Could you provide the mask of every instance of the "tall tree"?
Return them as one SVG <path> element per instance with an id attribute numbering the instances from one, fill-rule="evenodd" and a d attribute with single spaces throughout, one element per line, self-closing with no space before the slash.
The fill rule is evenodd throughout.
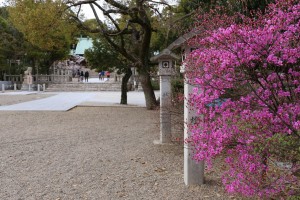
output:
<path id="1" fill-rule="evenodd" d="M 168 4 L 164 1 L 159 2 L 153 1 L 138 0 L 132 1 L 127 0 L 122 1 L 110 0 L 99 1 L 95 0 L 85 0 L 87 1 L 71 2 L 68 3 L 70 7 L 79 6 L 86 4 L 89 4 L 93 11 L 98 23 L 98 27 L 94 29 L 90 29 L 91 32 L 97 32 L 101 34 L 113 48 L 137 68 L 141 84 L 144 91 L 147 109 L 153 109 L 158 105 L 155 96 L 150 79 L 150 63 L 149 59 L 151 56 L 150 47 L 152 32 L 155 31 L 152 25 L 151 20 L 159 10 L 159 5 L 168 6 Z M 97 10 L 102 12 L 106 16 L 106 20 L 102 19 L 98 16 Z M 124 19 L 126 23 L 119 23 L 115 16 L 117 15 Z M 125 41 L 128 36 L 130 37 L 130 41 Z M 79 18 L 76 19 L 80 22 Z"/>

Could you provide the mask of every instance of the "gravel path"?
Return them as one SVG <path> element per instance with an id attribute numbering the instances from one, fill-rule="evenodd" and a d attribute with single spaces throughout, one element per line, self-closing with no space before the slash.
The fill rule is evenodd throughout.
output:
<path id="1" fill-rule="evenodd" d="M 0 199 L 7 200 L 39 200 L 43 199 L 50 200 L 80 200 L 84 199 L 107 200 L 115 200 L 119 199 L 138 200 L 144 199 L 155 200 L 215 199 L 236 199 L 225 194 L 220 186 L 219 182 L 208 173 L 207 182 L 204 186 L 185 186 L 183 180 L 183 152 L 182 145 L 154 145 L 153 140 L 159 139 L 159 111 L 148 111 L 144 108 L 102 107 L 78 107 L 66 112 L 12 112 L 0 111 Z M 0 96 L 0 105 L 10 104 L 9 99 L 5 99 Z M 24 97 L 26 101 L 29 97 Z"/>

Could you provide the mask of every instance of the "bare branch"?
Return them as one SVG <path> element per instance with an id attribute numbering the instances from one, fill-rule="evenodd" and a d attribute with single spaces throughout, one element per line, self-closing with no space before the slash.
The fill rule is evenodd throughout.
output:
<path id="1" fill-rule="evenodd" d="M 152 9 L 153 11 L 154 9 L 154 12 L 158 14 L 160 18 L 161 16 L 162 18 L 162 15 L 158 9 L 150 5 L 148 7 Z"/>
<path id="2" fill-rule="evenodd" d="M 148 1 L 156 4 L 160 4 L 168 6 L 169 8 L 173 8 L 172 7 L 170 4 L 163 0 L 160 1 L 162 2 L 152 1 L 150 0 Z"/>
<path id="3" fill-rule="evenodd" d="M 121 31 L 118 24 L 116 22 L 109 14 L 106 14 L 106 15 L 111 21 L 115 26 L 118 31 Z M 101 7 L 98 3 L 92 3 L 99 8 L 104 14 L 106 13 L 105 9 Z"/>
<path id="4" fill-rule="evenodd" d="M 108 9 L 110 10 L 105 10 L 103 11 L 104 15 L 113 14 L 119 14 L 128 15 L 129 14 L 128 10 L 124 11 L 126 10 L 120 10 Z"/>
<path id="5" fill-rule="evenodd" d="M 76 16 L 70 16 L 77 22 L 77 26 L 84 29 L 85 30 L 86 30 L 91 33 L 101 33 L 102 31 L 102 30 L 98 28 L 92 29 L 89 27 L 83 24 L 83 22 Z"/>
<path id="6" fill-rule="evenodd" d="M 124 6 L 124 5 L 117 2 L 113 0 L 104 0 L 105 2 L 121 10 L 125 11 L 129 9 L 128 7 Z"/>
<path id="7" fill-rule="evenodd" d="M 72 1 L 67 1 L 66 4 L 70 4 L 71 5 L 67 8 L 78 6 L 80 5 L 93 3 L 97 1 L 98 0 L 82 0 L 84 1 L 79 1 L 75 3 Z"/>
<path id="8" fill-rule="evenodd" d="M 78 17 L 80 13 L 81 9 L 81 5 L 80 5 L 76 15 Z"/>
<path id="9" fill-rule="evenodd" d="M 191 16 L 191 15 L 195 14 L 195 11 L 193 11 L 179 18 L 172 22 L 172 24 L 174 24 L 186 18 Z"/>
<path id="10" fill-rule="evenodd" d="M 95 16 L 97 21 L 101 28 L 101 32 L 103 36 L 112 47 L 114 48 L 125 57 L 132 62 L 136 62 L 136 60 L 133 56 L 128 53 L 124 47 L 123 43 L 123 41 L 121 46 L 115 43 L 109 36 L 105 30 L 105 27 L 103 23 L 99 18 L 93 5 L 94 4 L 90 4 L 91 7 Z"/>

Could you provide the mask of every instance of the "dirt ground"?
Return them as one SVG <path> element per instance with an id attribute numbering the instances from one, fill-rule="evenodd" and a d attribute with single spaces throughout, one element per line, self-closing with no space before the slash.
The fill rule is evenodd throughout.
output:
<path id="1" fill-rule="evenodd" d="M 0 111 L 0 199 L 7 200 L 39 200 L 43 199 L 56 200 L 80 200 L 84 199 L 93 200 L 114 200 L 118 199 L 139 200 L 180 200 L 205 199 L 209 200 L 234 199 L 241 199 L 226 194 L 221 187 L 220 177 L 213 173 L 206 173 L 206 184 L 201 186 L 185 186 L 183 180 L 183 146 L 178 144 L 168 145 L 154 145 L 153 140 L 159 139 L 159 111 L 149 111 L 144 108 L 100 107 L 78 107 L 66 112 L 28 112 Z M 0 106 L 28 100 L 45 97 L 36 95 L 8 96 L 1 95 L 0 100 Z"/>

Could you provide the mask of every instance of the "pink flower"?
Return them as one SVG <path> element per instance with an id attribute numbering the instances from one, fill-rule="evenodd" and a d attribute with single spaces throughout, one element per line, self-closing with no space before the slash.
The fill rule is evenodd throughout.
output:
<path id="1" fill-rule="evenodd" d="M 297 178 L 291 175 L 278 175 L 271 172 L 267 164 L 269 159 L 278 155 L 272 153 L 271 148 L 275 148 L 271 144 L 274 135 L 284 136 L 289 135 L 299 139 L 300 125 L 300 42 L 299 38 L 300 32 L 299 18 L 300 14 L 300 2 L 277 0 L 276 4 L 271 4 L 267 13 L 254 20 L 243 16 L 244 24 L 235 24 L 231 17 L 225 16 L 213 18 L 209 16 L 202 16 L 198 18 L 208 17 L 207 23 L 210 23 L 205 33 L 190 41 L 191 46 L 199 46 L 185 61 L 187 68 L 187 78 L 197 87 L 190 96 L 190 104 L 197 114 L 201 116 L 197 122 L 190 126 L 192 134 L 188 141 L 195 147 L 194 160 L 206 160 L 210 168 L 213 159 L 221 154 L 226 154 L 225 162 L 228 168 L 223 177 L 223 183 L 227 191 L 231 193 L 238 193 L 248 196 L 256 196 L 260 198 L 267 198 L 289 192 L 288 185 L 297 184 Z M 263 179 L 262 175 L 267 176 L 268 183 Z M 203 29 L 203 23 L 199 29 Z"/>

